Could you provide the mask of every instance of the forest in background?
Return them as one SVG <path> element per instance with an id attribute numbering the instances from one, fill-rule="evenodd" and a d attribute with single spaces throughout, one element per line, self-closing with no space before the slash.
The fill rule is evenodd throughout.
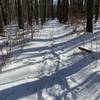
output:
<path id="1" fill-rule="evenodd" d="M 56 18 L 58 19 L 60 23 L 64 23 L 68 22 L 73 24 L 76 23 L 86 23 L 87 21 L 87 31 L 91 31 L 92 29 L 92 19 L 95 18 L 95 23 L 98 19 L 99 13 L 99 7 L 100 1 L 98 0 L 57 0 L 55 4 L 54 0 L 0 0 L 0 33 L 4 32 L 3 31 L 3 27 L 8 25 L 12 23 L 18 25 L 19 29 L 23 29 L 26 22 L 28 24 L 26 25 L 32 26 L 37 24 L 38 26 L 41 23 L 42 26 L 47 20 L 52 19 L 52 20 Z"/>
<path id="2" fill-rule="evenodd" d="M 99 15 L 100 9 L 99 11 L 100 5 L 100 1 L 98 0 L 0 0 L 0 37 L 2 37 L 4 42 L 1 45 L 0 49 L 2 57 L 1 56 L 2 62 L 0 65 L 4 65 L 6 61 L 10 58 L 13 46 L 14 45 L 22 45 L 23 47 L 25 40 L 25 35 L 27 35 L 31 33 L 31 37 L 33 40 L 33 35 L 35 34 L 35 30 L 36 31 L 40 31 L 38 29 L 36 30 L 35 29 L 36 26 L 42 27 L 48 20 L 52 20 L 57 19 L 59 22 L 60 23 L 68 25 L 75 26 L 75 30 L 74 31 L 77 29 L 77 25 L 80 24 L 84 27 L 84 32 L 92 32 L 93 30 L 93 23 L 96 23 L 99 17 Z M 16 32 L 11 32 L 6 29 L 9 29 L 9 27 L 11 31 L 14 27 L 17 29 Z M 5 48 L 6 50 L 6 55 L 4 52 Z M 12 35 L 15 34 L 15 36 Z M 10 24 L 10 28 L 9 26 Z M 21 29 L 21 33 L 20 31 Z"/>
<path id="3" fill-rule="evenodd" d="M 0 0 L 0 100 L 100 100 L 100 0 Z"/>

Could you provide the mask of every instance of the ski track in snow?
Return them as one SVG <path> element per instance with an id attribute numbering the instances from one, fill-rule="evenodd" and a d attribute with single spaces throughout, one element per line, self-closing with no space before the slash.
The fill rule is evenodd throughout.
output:
<path id="1" fill-rule="evenodd" d="M 93 34 L 88 33 L 86 34 L 79 34 L 79 32 L 73 33 L 73 26 L 72 28 L 67 26 L 67 25 L 60 24 L 55 20 L 53 21 L 49 21 L 44 25 L 43 29 L 40 29 L 34 37 L 32 41 L 31 39 L 28 43 L 26 43 L 22 51 L 20 51 L 16 49 L 14 49 L 12 53 L 12 58 L 9 60 L 12 61 L 5 66 L 4 66 L 0 75 L 0 100 L 100 100 L 100 75 L 99 70 L 95 71 L 95 65 L 96 59 L 99 60 L 100 58 L 100 52 L 95 52 L 95 49 L 92 54 L 81 52 L 78 49 L 79 46 L 84 46 L 84 44 L 90 45 L 89 44 L 90 42 L 100 37 L 99 30 L 98 26 L 96 30 L 96 27 Z M 17 52 L 21 52 L 22 53 L 18 56 L 16 58 L 13 54 L 19 53 Z M 29 40 L 29 37 L 26 39 Z"/>

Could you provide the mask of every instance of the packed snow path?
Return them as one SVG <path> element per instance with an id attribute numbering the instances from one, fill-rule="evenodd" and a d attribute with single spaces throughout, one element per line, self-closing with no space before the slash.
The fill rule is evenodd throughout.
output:
<path id="1" fill-rule="evenodd" d="M 95 55 L 100 55 L 100 53 L 94 50 L 92 54 L 86 53 L 82 53 L 79 49 L 78 51 L 78 47 L 85 44 L 90 44 L 91 40 L 94 40 L 100 36 L 99 31 L 99 30 L 93 33 L 95 34 L 82 34 L 79 32 L 74 33 L 73 31 L 73 27 L 69 27 L 66 25 L 59 24 L 57 21 L 50 21 L 45 24 L 42 30 L 41 28 L 38 33 L 34 36 L 33 41 L 27 43 L 21 52 L 21 55 L 16 58 L 12 57 L 11 62 L 6 65 L 2 70 L 2 72 L 0 75 L 0 100 L 53 100 L 89 100 L 91 97 L 91 100 L 95 100 L 94 97 L 98 100 L 99 96 L 100 88 L 99 90 L 100 85 L 98 84 L 98 80 L 100 76 L 98 71 L 96 72 L 94 71 L 96 60 L 96 59 L 100 59 L 100 56 L 95 57 L 97 56 Z M 97 88 L 93 88 L 93 91 L 91 91 L 92 87 L 96 86 L 94 85 L 97 84 Z M 12 52 L 17 54 L 18 49 Z M 94 84 L 90 87 L 89 84 L 93 84 L 92 83 Z M 98 92 L 94 94 L 94 91 Z M 89 95 L 85 95 L 88 94 L 89 92 Z"/>

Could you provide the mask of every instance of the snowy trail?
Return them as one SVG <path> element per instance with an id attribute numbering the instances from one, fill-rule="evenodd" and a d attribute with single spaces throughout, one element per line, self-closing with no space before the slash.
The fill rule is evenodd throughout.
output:
<path id="1" fill-rule="evenodd" d="M 50 97 L 53 98 L 49 100 L 59 100 L 54 98 L 60 98 L 58 99 L 63 100 L 61 98 L 65 97 L 65 100 L 73 100 L 77 98 L 76 100 L 90 100 L 88 99 L 94 100 L 95 97 L 98 100 L 99 96 L 100 88 L 99 81 L 100 75 L 99 71 L 96 72 L 91 69 L 91 65 L 94 69 L 95 63 L 95 56 L 98 55 L 96 60 L 100 59 L 100 51 L 91 53 L 93 54 L 84 53 L 84 54 L 78 50 L 78 46 L 80 46 L 86 43 L 87 44 L 96 39 L 100 37 L 99 30 L 93 32 L 95 33 L 91 34 L 76 35 L 80 33 L 78 33 L 72 34 L 73 29 L 71 27 L 67 32 L 66 26 L 58 24 L 57 22 L 49 22 L 49 25 L 45 25 L 43 29 L 39 30 L 42 31 L 36 36 L 35 36 L 33 41 L 27 43 L 23 49 L 21 55 L 14 59 L 13 55 L 10 63 L 2 69 L 2 73 L 0 75 L 0 100 L 34 100 L 39 100 L 37 96 L 41 97 L 41 91 L 42 93 L 42 99 L 43 95 L 45 99 L 42 100 L 47 100 L 46 96 L 44 95 L 48 95 L 48 99 Z M 13 53 L 19 52 L 15 48 L 15 50 Z M 90 97 L 94 94 L 94 98 Z M 34 95 L 32 98 L 29 96 Z M 56 94 L 56 91 L 58 91 L 58 94 Z"/>
<path id="2" fill-rule="evenodd" d="M 7 93 L 11 90 L 16 90 L 17 91 L 17 95 L 16 99 L 18 99 L 20 96 L 20 98 L 24 96 L 24 95 L 28 96 L 27 95 L 31 95 L 31 93 L 34 94 L 32 93 L 36 93 L 36 92 L 41 90 L 45 88 L 49 88 L 53 86 L 55 84 L 62 84 L 62 79 L 66 76 L 68 76 L 72 74 L 73 73 L 77 73 L 75 72 L 80 71 L 78 70 L 82 68 L 77 68 L 77 66 L 76 66 L 76 70 L 73 70 L 73 72 L 72 72 L 72 68 L 75 68 L 75 66 L 73 65 L 71 66 L 70 66 L 67 68 L 60 70 L 56 73 L 50 76 L 46 77 L 44 77 L 36 81 L 30 82 L 25 84 L 19 85 L 11 88 L 5 89 L 7 90 L 2 90 L 0 93 L 1 96 L 5 91 Z M 31 87 L 33 91 L 34 92 L 26 92 L 26 94 L 25 93 L 23 94 L 21 93 L 20 95 L 20 88 L 22 91 L 22 89 L 26 90 L 25 89 L 24 87 L 32 85 L 32 87 Z M 72 88 L 69 92 L 76 88 L 75 86 L 74 88 Z M 46 81 L 47 82 L 49 82 L 48 86 L 47 84 Z M 79 86 L 83 84 L 84 83 L 80 84 Z M 95 74 L 91 75 L 92 78 L 93 75 Z M 89 77 L 89 78 L 87 80 L 91 78 Z M 42 84 L 42 85 L 39 84 L 43 83 Z M 77 64 L 79 63 L 78 61 Z M 81 61 L 80 63 L 82 63 Z M 88 65 L 88 62 L 87 63 Z"/>
<path id="3" fill-rule="evenodd" d="M 41 73 L 40 75 L 41 71 L 40 73 L 41 69 L 43 69 L 43 67 L 41 68 L 42 67 L 39 68 L 38 66 L 34 65 L 32 66 L 24 67 L 17 69 L 13 69 L 12 71 L 6 72 L 0 75 L 0 85 L 3 84 L 8 83 L 14 81 L 20 80 L 26 77 L 30 76 L 37 77 L 41 75 Z M 75 63 L 70 66 L 69 65 L 66 69 L 66 67 L 63 69 L 61 69 L 56 73 L 57 72 L 54 72 L 58 75 L 57 76 L 59 75 L 57 73 L 59 73 L 59 71 L 61 75 L 63 73 L 64 76 L 64 72 L 66 76 L 70 76 L 71 75 L 77 72 L 86 66 L 94 61 L 94 60 L 93 58 L 90 62 L 88 61 L 84 63 L 84 60 L 87 58 L 82 58 L 82 59 Z M 82 66 L 76 67 L 81 64 L 82 64 Z M 77 69 L 73 71 L 72 71 L 74 67 L 74 69 Z M 90 58 L 91 60 L 91 55 Z M 87 57 L 89 57 L 88 55 Z M 42 64 L 41 66 L 43 66 Z M 41 77 L 43 77 L 42 75 Z M 67 75 L 66 74 L 67 72 Z"/>
<path id="4" fill-rule="evenodd" d="M 22 79 L 28 76 L 33 74 L 33 71 L 34 73 L 39 71 L 38 70 L 40 70 L 44 68 L 44 67 L 42 68 L 41 66 L 39 69 L 39 64 L 36 64 L 32 63 L 32 66 L 31 63 L 28 63 L 31 65 L 27 65 L 29 66 L 27 67 L 26 68 L 27 64 L 24 64 L 19 67 L 17 67 L 13 69 L 6 71 L 5 71 L 2 73 L 1 74 L 0 80 L 1 78 L 0 84 L 7 83 L 8 83 L 15 80 L 15 81 L 18 80 Z M 88 42 L 92 40 L 94 40 L 92 39 L 99 37 L 99 33 L 98 32 L 96 33 L 95 34 L 96 37 L 92 37 L 94 36 L 91 34 L 87 34 L 87 35 L 85 34 L 73 39 L 68 41 L 68 40 L 66 41 L 67 36 L 64 40 L 65 41 L 67 42 L 61 43 L 62 42 L 60 41 L 59 41 L 60 43 L 56 44 L 55 42 L 53 45 L 53 49 L 54 47 L 56 52 L 60 50 L 65 49 L 67 52 L 73 48 L 74 48 L 81 45 L 86 42 Z M 40 46 L 42 47 L 35 48 L 33 47 L 32 49 L 32 47 L 28 49 L 27 48 L 26 46 L 23 51 L 24 53 L 24 54 L 28 52 L 32 52 L 34 53 L 35 51 L 39 51 L 48 50 L 50 54 L 51 53 L 53 53 L 49 51 L 50 49 L 50 47 L 46 47 Z M 40 54 L 37 56 L 42 56 L 40 52 L 36 54 Z M 5 76 L 5 82 L 3 79 Z M 41 61 L 40 64 L 43 62 L 40 60 Z M 35 67 L 37 70 L 35 71 Z M 43 66 L 43 65 L 44 64 L 40 65 Z M 34 78 L 36 76 L 35 74 Z M 80 41 L 81 38 L 81 43 Z M 45 54 L 44 52 L 43 55 Z M 62 38 L 60 39 L 62 40 Z M 51 48 L 52 50 L 52 47 Z M 23 54 L 22 55 L 23 57 Z M 14 73 L 15 72 L 17 73 Z"/>
<path id="5" fill-rule="evenodd" d="M 43 77 L 44 75 L 40 72 L 42 68 L 43 71 L 43 68 L 44 68 L 42 64 L 41 65 L 42 67 L 40 67 L 37 65 L 30 66 L 26 67 L 24 66 L 20 68 L 13 69 L 9 71 L 5 72 L 0 75 L 0 85 L 10 83 L 11 82 L 23 80 L 25 78 L 29 76 L 31 76 L 35 78 L 36 77 L 40 77 L 38 76 Z M 94 61 L 96 60 L 94 59 L 93 59 L 90 61 L 87 60 L 87 64 L 85 60 L 86 59 L 91 59 L 91 55 L 89 56 L 85 57 L 87 58 L 81 58 L 83 59 L 76 61 L 78 62 L 71 64 L 73 65 L 68 66 L 68 70 L 66 67 L 63 69 L 59 69 L 58 73 L 60 70 L 65 71 L 61 73 L 65 74 L 64 73 L 66 72 L 68 75 L 68 72 L 70 74 L 68 76 L 69 76 L 75 73 L 80 70 Z M 72 72 L 72 71 L 73 69 L 74 67 L 76 70 L 77 71 L 73 70 L 76 72 Z M 79 65 L 82 64 L 81 69 L 80 67 L 76 67 Z M 99 56 L 98 59 L 100 59 Z M 54 73 L 56 73 L 55 71 Z M 40 76 L 41 74 L 42 76 Z M 71 73 L 70 73 L 69 72 L 71 72 Z"/>

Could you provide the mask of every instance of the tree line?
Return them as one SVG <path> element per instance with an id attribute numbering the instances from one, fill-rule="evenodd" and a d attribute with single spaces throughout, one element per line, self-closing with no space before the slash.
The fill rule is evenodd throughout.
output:
<path id="1" fill-rule="evenodd" d="M 39 24 L 43 25 L 47 20 L 52 19 L 52 20 L 56 18 L 58 19 L 60 23 L 64 23 L 64 24 L 70 21 L 71 22 L 73 23 L 79 21 L 83 20 L 86 21 L 86 31 L 91 32 L 92 32 L 93 28 L 93 17 L 95 20 L 95 22 L 97 22 L 99 15 L 99 10 L 100 0 L 57 0 L 55 4 L 54 0 L 0 0 L 0 33 L 4 32 L 3 31 L 3 27 L 12 23 L 17 23 L 20 30 L 24 28 L 24 24 L 27 23 L 27 25 L 32 26 L 34 24 L 38 25 Z"/>

